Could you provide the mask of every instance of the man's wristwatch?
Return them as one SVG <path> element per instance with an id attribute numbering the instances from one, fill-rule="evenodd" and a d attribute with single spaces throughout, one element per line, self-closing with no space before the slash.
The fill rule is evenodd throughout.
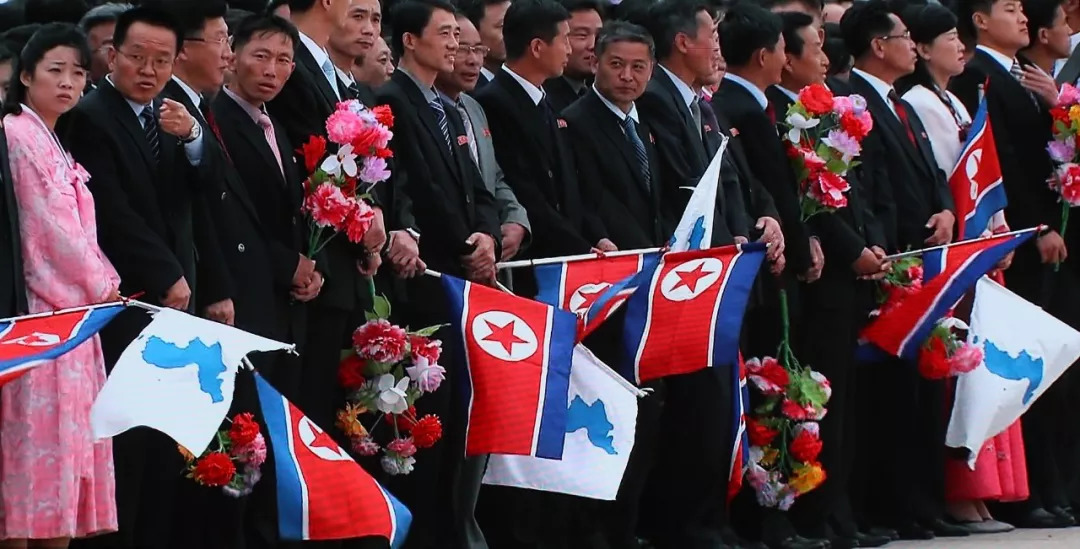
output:
<path id="1" fill-rule="evenodd" d="M 201 126 L 198 121 L 193 119 L 193 125 L 191 131 L 187 137 L 181 139 L 182 144 L 188 144 L 193 142 L 198 139 L 201 135 L 202 131 Z"/>

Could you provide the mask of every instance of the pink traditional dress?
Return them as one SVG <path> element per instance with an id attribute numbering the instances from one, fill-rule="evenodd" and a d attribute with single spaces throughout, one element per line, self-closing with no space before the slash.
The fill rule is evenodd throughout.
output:
<path id="1" fill-rule="evenodd" d="M 93 442 L 89 422 L 90 408 L 106 377 L 99 337 L 94 337 L 60 358 L 40 366 L 0 388 L 0 539 L 83 537 L 118 529 L 111 441 Z M 118 288 L 120 278 L 97 244 L 94 201 L 85 184 L 91 176 L 69 156 L 41 119 L 24 104 L 22 114 L 4 117 L 15 197 L 18 207 L 28 304 L 31 314 L 102 302 Z"/>

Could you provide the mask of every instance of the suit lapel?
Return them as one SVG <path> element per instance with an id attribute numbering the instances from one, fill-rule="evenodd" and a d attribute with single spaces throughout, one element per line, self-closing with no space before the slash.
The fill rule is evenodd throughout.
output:
<path id="1" fill-rule="evenodd" d="M 535 147 L 541 151 L 548 151 L 548 146 L 540 137 L 552 131 L 543 124 L 543 118 L 539 113 L 540 107 L 534 103 L 525 90 L 511 75 L 503 70 L 499 70 L 493 80 L 508 96 L 522 114 L 522 119 L 531 126 L 526 133 L 532 138 Z M 551 155 L 557 154 L 556 145 L 553 141 Z M 549 167 L 552 167 L 552 158 L 546 158 Z"/>
<path id="2" fill-rule="evenodd" d="M 235 100 L 223 92 L 216 101 L 223 121 L 233 124 L 243 138 L 249 142 L 267 165 L 276 166 L 278 162 L 266 140 L 265 135 L 259 127 Z M 289 151 L 281 148 L 281 140 L 277 139 L 284 164 L 284 157 Z M 277 182 L 280 186 L 285 184 L 284 176 L 280 176 Z M 275 134 L 280 136 L 280 131 L 275 129 Z"/>
<path id="3" fill-rule="evenodd" d="M 304 71 L 311 80 L 313 80 L 321 95 L 330 107 L 330 112 L 333 112 L 335 106 L 339 100 L 335 91 L 330 85 L 318 64 L 306 46 L 301 44 L 297 49 L 296 62 L 297 60 L 297 68 Z"/>
<path id="4" fill-rule="evenodd" d="M 134 111 L 123 96 L 110 84 L 106 83 L 99 91 L 113 104 L 110 109 L 117 117 L 121 125 L 135 142 L 137 147 L 145 162 L 156 172 L 155 161 L 146 138 L 146 134 Z"/>
<path id="5" fill-rule="evenodd" d="M 665 70 L 658 65 L 654 70 L 653 81 L 657 82 L 657 88 L 667 95 L 669 101 L 684 120 L 684 136 L 692 143 L 698 143 L 693 152 L 698 164 L 703 166 L 707 164 L 710 159 L 706 158 L 706 142 L 699 127 L 694 119 L 679 90 Z"/>
<path id="6" fill-rule="evenodd" d="M 867 103 L 876 124 L 879 124 L 886 129 L 914 163 L 920 171 L 926 172 L 928 168 L 925 158 L 908 136 L 897 115 L 870 83 L 857 74 L 852 73 L 850 81 L 854 87 L 858 87 Z M 915 132 L 916 124 L 912 123 L 915 116 L 914 111 L 905 103 L 909 117 L 909 122 L 912 126 L 912 131 Z M 918 134 L 915 142 L 919 141 Z"/>
<path id="7" fill-rule="evenodd" d="M 584 100 L 589 102 L 588 108 L 584 110 L 594 116 L 594 121 L 601 131 L 611 142 L 614 147 L 621 155 L 629 167 L 639 188 L 645 193 L 649 194 L 649 188 L 640 169 L 636 156 L 617 116 L 608 109 L 592 89 L 586 95 Z M 637 125 L 639 138 L 641 138 L 641 125 Z"/>
<path id="8" fill-rule="evenodd" d="M 399 70 L 394 72 L 392 78 L 406 95 L 416 110 L 419 120 L 435 143 L 435 146 L 444 162 L 455 174 L 459 174 L 456 164 L 451 151 L 446 145 L 444 136 L 434 114 L 423 93 L 409 76 Z M 444 105 L 444 110 L 452 107 Z"/>

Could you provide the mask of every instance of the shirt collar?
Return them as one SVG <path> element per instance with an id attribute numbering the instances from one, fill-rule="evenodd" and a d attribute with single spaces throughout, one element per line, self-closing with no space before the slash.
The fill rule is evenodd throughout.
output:
<path id="1" fill-rule="evenodd" d="M 260 108 L 253 105 L 239 96 L 227 87 L 224 90 L 225 94 L 231 98 L 257 123 L 261 115 L 265 114 Z"/>
<path id="2" fill-rule="evenodd" d="M 405 68 L 400 66 L 396 69 L 407 75 L 420 90 L 423 94 L 425 101 L 429 103 L 438 97 L 432 87 L 428 87 L 415 76 Z"/>
<path id="3" fill-rule="evenodd" d="M 199 109 L 201 106 L 202 97 L 192 88 L 175 75 L 170 78 L 179 85 L 184 92 L 189 98 L 194 106 Z"/>
<path id="4" fill-rule="evenodd" d="M 664 66 L 660 64 L 660 67 L 667 75 L 671 79 L 688 109 L 692 103 L 697 97 L 697 95 L 690 86 L 685 83 L 677 76 Z"/>
<path id="5" fill-rule="evenodd" d="M 306 47 L 313 57 L 317 66 L 321 68 L 329 59 L 329 55 L 325 48 L 321 46 L 303 32 L 298 31 L 301 43 Z"/>
<path id="6" fill-rule="evenodd" d="M 631 103 L 631 107 L 629 112 L 625 113 L 618 107 L 610 101 L 601 93 L 599 91 L 594 84 L 592 88 L 603 104 L 613 113 L 617 116 L 620 121 L 624 121 L 628 115 L 635 123 L 640 123 L 638 112 L 636 108 L 636 103 Z"/>
<path id="7" fill-rule="evenodd" d="M 124 99 L 129 105 L 132 109 L 134 113 L 137 117 L 140 116 L 143 110 L 148 107 L 152 107 L 152 103 L 147 105 L 141 104 L 133 101 L 122 94 L 121 95 Z M 105 81 L 115 89 L 115 85 L 112 78 L 112 74 L 107 74 L 105 77 Z"/>
<path id="8" fill-rule="evenodd" d="M 489 70 L 485 67 L 481 66 L 480 71 L 483 76 L 489 81 L 493 79 L 496 75 L 491 71 Z"/>
<path id="9" fill-rule="evenodd" d="M 773 87 L 780 91 L 789 98 L 794 101 L 798 101 L 798 94 L 780 85 L 774 85 Z"/>
<path id="10" fill-rule="evenodd" d="M 744 78 L 735 74 L 728 72 L 726 72 L 723 78 L 743 87 L 745 89 L 751 94 L 763 110 L 767 108 L 768 100 L 763 91 L 755 85 Z"/>
<path id="11" fill-rule="evenodd" d="M 355 84 L 355 79 L 351 73 L 343 70 L 335 65 L 335 70 L 338 77 L 347 86 Z"/>
<path id="12" fill-rule="evenodd" d="M 976 45 L 977 50 L 984 52 L 989 56 L 1003 68 L 1004 68 L 1006 72 L 1011 72 L 1012 66 L 1015 59 L 983 45 Z"/>
<path id="13" fill-rule="evenodd" d="M 544 97 L 545 93 L 543 89 L 536 86 L 519 75 L 505 65 L 501 69 L 509 74 L 519 83 L 529 96 L 534 105 L 538 105 Z"/>
<path id="14" fill-rule="evenodd" d="M 887 105 L 891 105 L 889 94 L 893 91 L 893 87 L 877 77 L 858 68 L 853 68 L 852 72 L 864 78 L 881 97 Z"/>

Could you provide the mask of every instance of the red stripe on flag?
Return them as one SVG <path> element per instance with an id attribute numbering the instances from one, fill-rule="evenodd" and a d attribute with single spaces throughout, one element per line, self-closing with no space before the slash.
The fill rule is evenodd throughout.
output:
<path id="1" fill-rule="evenodd" d="M 73 312 L 27 319 L 13 322 L 9 329 L 0 337 L 0 362 L 17 359 L 27 356 L 42 353 L 63 344 L 74 336 L 79 326 L 89 313 L 87 309 Z"/>
<path id="2" fill-rule="evenodd" d="M 580 315 L 584 313 L 604 292 L 614 284 L 638 272 L 641 266 L 642 256 L 620 256 L 587 261 L 571 262 L 566 264 L 560 307 Z"/>

